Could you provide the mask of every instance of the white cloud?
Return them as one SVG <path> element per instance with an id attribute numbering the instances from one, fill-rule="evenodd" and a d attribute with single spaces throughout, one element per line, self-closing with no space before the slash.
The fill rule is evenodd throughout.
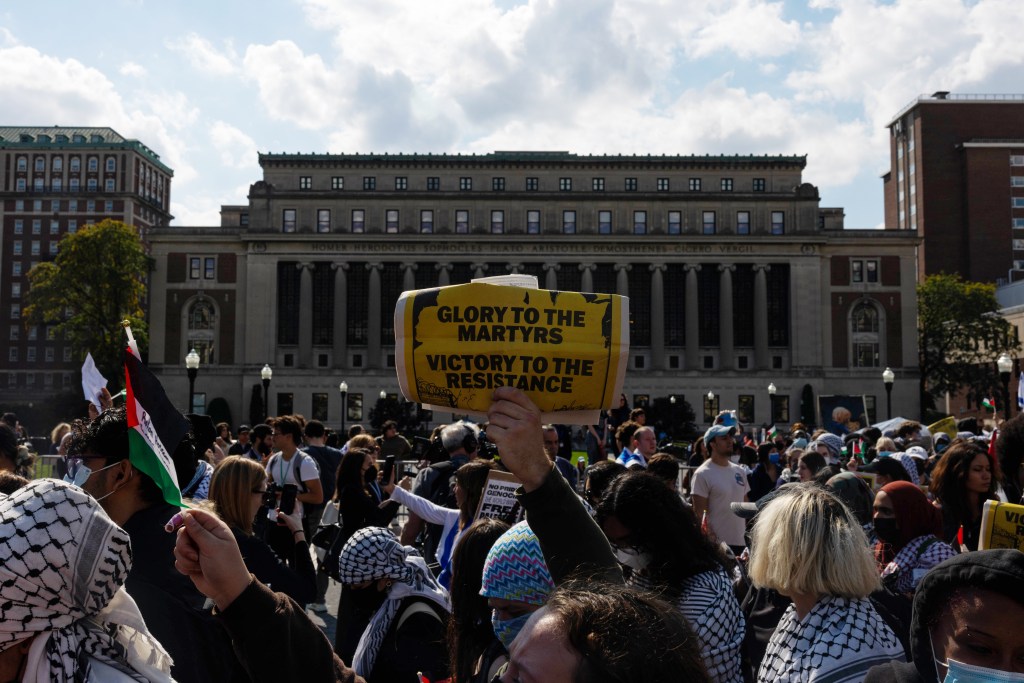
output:
<path id="1" fill-rule="evenodd" d="M 128 61 L 121 65 L 118 72 L 122 75 L 138 78 L 146 77 L 147 73 L 146 68 L 139 64 L 131 61 Z"/>
<path id="2" fill-rule="evenodd" d="M 758 57 L 777 57 L 793 50 L 800 43 L 801 33 L 799 23 L 795 21 L 785 21 L 782 17 L 784 7 L 782 2 L 765 2 L 761 0 L 738 0 L 726 11 L 710 19 L 710 23 L 699 29 L 687 46 L 687 54 L 693 58 L 701 58 L 720 51 L 728 51 L 743 59 Z"/>
<path id="3" fill-rule="evenodd" d="M 0 27 L 0 47 L 12 47 L 19 44 L 19 42 L 14 35 L 14 34 L 5 28 Z"/>
<path id="4" fill-rule="evenodd" d="M 183 54 L 194 68 L 210 75 L 223 76 L 230 75 L 236 72 L 238 59 L 231 45 L 227 44 L 223 51 L 216 48 L 207 40 L 194 32 L 176 40 L 168 40 L 165 45 L 173 51 Z"/>
<path id="5" fill-rule="evenodd" d="M 191 195 L 187 204 L 172 200 L 171 205 L 171 213 L 174 217 L 173 224 L 180 226 L 219 226 L 221 222 L 220 213 L 221 202 L 217 199 L 206 196 L 199 196 Z M 235 202 L 239 201 L 235 198 Z"/>
<path id="6" fill-rule="evenodd" d="M 239 169 L 250 169 L 254 174 L 258 174 L 257 158 L 258 153 L 256 144 L 253 139 L 242 131 L 223 121 L 215 121 L 209 132 L 210 140 L 213 146 L 218 152 L 222 163 L 226 166 Z"/>

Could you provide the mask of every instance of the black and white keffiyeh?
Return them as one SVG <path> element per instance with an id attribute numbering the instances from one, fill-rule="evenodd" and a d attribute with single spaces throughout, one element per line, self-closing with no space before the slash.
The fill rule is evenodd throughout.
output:
<path id="1" fill-rule="evenodd" d="M 36 480 L 8 497 L 0 497 L 0 651 L 38 634 L 28 654 L 24 681 L 93 681 L 92 664 L 98 661 L 139 681 L 170 681 L 171 659 L 149 632 L 137 607 L 122 587 L 132 563 L 128 533 L 113 523 L 94 499 L 77 487 L 52 479 Z"/>
<path id="2" fill-rule="evenodd" d="M 758 672 L 757 683 L 809 683 L 815 681 L 827 681 L 831 683 L 852 683 L 862 681 L 869 667 L 895 660 L 905 660 L 904 650 L 895 635 L 866 598 L 853 599 L 834 596 L 827 596 L 822 598 L 802 620 L 797 618 L 795 606 L 791 604 L 780 621 L 770 641 Z"/>
<path id="3" fill-rule="evenodd" d="M 941 562 L 956 556 L 951 546 L 930 535 L 925 535 L 913 539 L 902 548 L 881 572 L 881 578 L 890 580 L 892 589 L 899 593 L 912 593 L 917 585 L 926 572 Z"/>
<path id="4" fill-rule="evenodd" d="M 369 676 L 372 671 L 377 655 L 403 599 L 410 596 L 417 596 L 431 600 L 450 612 L 449 594 L 437 581 L 421 556 L 413 548 L 404 546 L 387 530 L 379 527 L 366 527 L 356 532 L 346 543 L 340 555 L 340 579 L 345 586 L 388 578 L 393 581 L 386 600 L 371 619 L 358 644 L 352 662 L 353 669 L 361 676 Z"/>

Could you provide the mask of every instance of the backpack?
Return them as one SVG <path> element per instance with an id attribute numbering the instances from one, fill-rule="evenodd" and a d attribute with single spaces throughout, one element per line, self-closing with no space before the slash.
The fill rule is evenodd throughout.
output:
<path id="1" fill-rule="evenodd" d="M 309 457 L 313 462 L 319 471 L 319 465 L 316 459 L 311 457 L 301 450 L 297 450 L 295 456 L 293 456 L 294 464 L 294 479 L 298 487 L 299 493 L 306 493 L 310 490 L 303 480 L 300 472 L 303 459 Z M 279 482 L 275 481 L 276 486 L 283 486 L 285 482 Z M 270 461 L 268 461 L 268 471 L 271 471 L 270 466 Z M 283 457 L 278 453 L 273 457 Z"/>

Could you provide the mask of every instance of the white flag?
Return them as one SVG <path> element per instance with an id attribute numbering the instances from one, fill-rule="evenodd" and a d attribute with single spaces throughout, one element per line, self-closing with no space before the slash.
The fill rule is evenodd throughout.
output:
<path id="1" fill-rule="evenodd" d="M 1022 371 L 1019 377 L 1017 393 L 1017 402 L 1019 410 L 1024 410 L 1024 371 Z"/>
<path id="2" fill-rule="evenodd" d="M 102 375 L 96 366 L 90 352 L 87 355 L 81 370 L 83 391 L 86 400 L 90 401 L 101 413 L 103 409 L 98 398 L 101 390 L 107 386 L 107 381 Z"/>

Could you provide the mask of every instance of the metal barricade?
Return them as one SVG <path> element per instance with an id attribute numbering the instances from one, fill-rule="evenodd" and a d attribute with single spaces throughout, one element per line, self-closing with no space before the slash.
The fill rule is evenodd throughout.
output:
<path id="1" fill-rule="evenodd" d="M 56 455 L 37 455 L 32 465 L 31 475 L 30 479 L 51 478 L 61 478 L 63 475 L 63 469 L 57 466 L 63 460 L 62 456 Z"/>

